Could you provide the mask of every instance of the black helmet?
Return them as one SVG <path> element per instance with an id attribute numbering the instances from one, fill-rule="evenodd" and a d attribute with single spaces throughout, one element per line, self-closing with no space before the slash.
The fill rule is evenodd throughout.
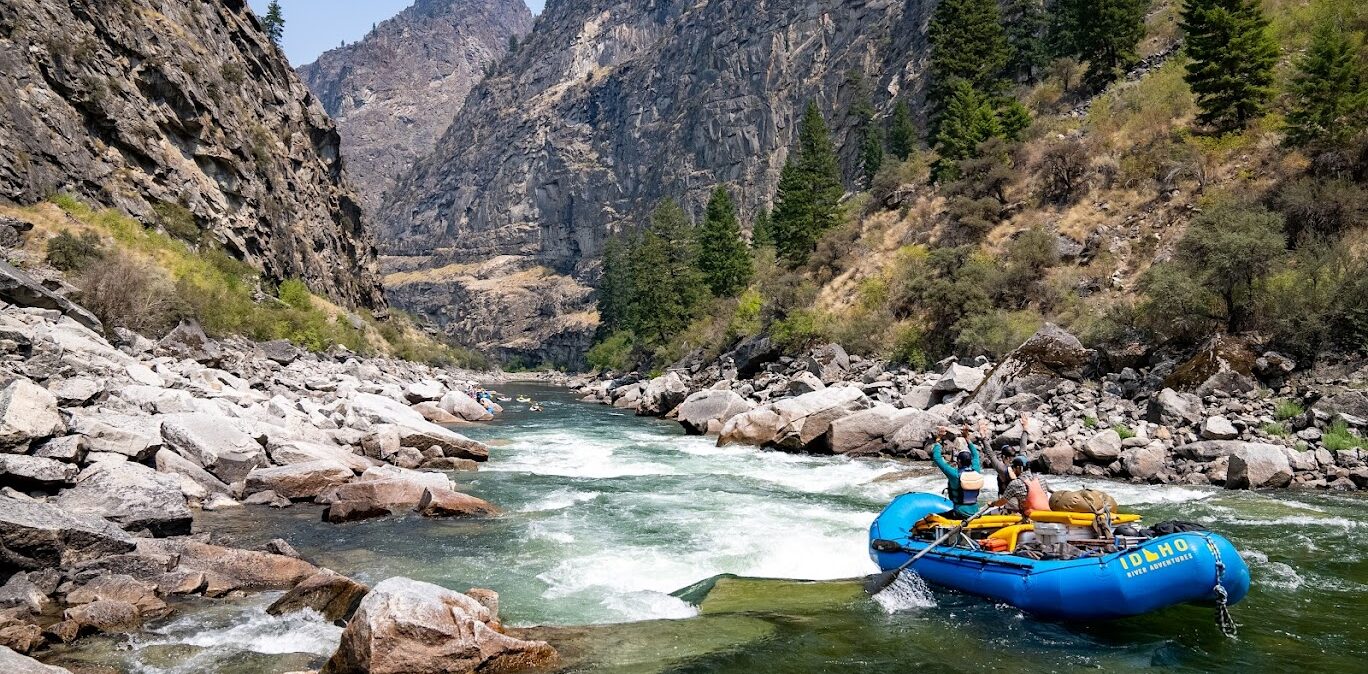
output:
<path id="1" fill-rule="evenodd" d="M 1028 458 L 1024 455 L 1016 455 L 1012 460 L 1012 465 L 1018 467 L 1025 468 L 1028 466 L 1029 462 Z"/>
<path id="2" fill-rule="evenodd" d="M 968 451 L 960 451 L 957 455 L 957 460 L 960 466 L 969 466 L 972 462 L 972 454 Z"/>

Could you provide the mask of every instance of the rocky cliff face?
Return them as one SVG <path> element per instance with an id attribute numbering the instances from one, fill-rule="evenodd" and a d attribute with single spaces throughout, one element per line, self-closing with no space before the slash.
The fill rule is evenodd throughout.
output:
<path id="1" fill-rule="evenodd" d="M 857 143 L 843 143 L 854 127 L 849 113 L 860 73 L 876 105 L 885 105 L 895 95 L 918 90 L 926 53 L 925 28 L 935 0 L 757 0 L 749 3 L 694 0 L 551 0 L 521 49 L 475 89 L 435 150 L 398 183 L 374 219 L 382 237 L 390 299 L 455 331 L 484 327 L 489 342 L 515 352 L 552 343 L 582 348 L 593 325 L 590 290 L 605 237 L 640 219 L 661 197 L 674 196 L 697 214 L 714 184 L 728 183 L 747 215 L 769 202 L 805 103 L 814 98 L 826 113 L 852 167 Z M 470 295 L 502 295 L 502 313 L 491 316 Z"/>
<path id="2" fill-rule="evenodd" d="M 61 191 L 125 211 L 147 224 L 175 228 L 184 238 L 194 238 L 184 213 L 192 215 L 196 227 L 275 279 L 302 278 L 315 290 L 345 304 L 383 307 L 372 236 L 363 228 L 355 195 L 344 183 L 338 133 L 324 111 L 268 38 L 243 0 L 0 0 L 0 199 L 29 204 Z"/>
<path id="3" fill-rule="evenodd" d="M 471 88 L 481 80 L 487 67 L 507 53 L 510 37 L 522 38 L 531 28 L 532 16 L 523 0 L 418 0 L 414 5 L 381 24 L 359 42 L 324 53 L 316 62 L 299 68 L 299 72 L 339 127 L 349 176 L 359 192 L 367 214 L 374 211 L 386 189 L 420 157 L 431 151 L 462 105 Z"/>

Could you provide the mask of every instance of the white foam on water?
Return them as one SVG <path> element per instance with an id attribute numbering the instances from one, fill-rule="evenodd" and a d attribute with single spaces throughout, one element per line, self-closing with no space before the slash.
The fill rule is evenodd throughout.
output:
<path id="1" fill-rule="evenodd" d="M 922 578 L 915 572 L 908 570 L 900 574 L 891 585 L 873 596 L 874 601 L 881 606 L 884 611 L 889 614 L 915 609 L 932 608 L 936 606 L 933 596 Z"/>
<path id="2" fill-rule="evenodd" d="M 628 593 L 612 595 L 604 599 L 601 603 L 604 607 L 621 616 L 621 621 L 626 622 L 656 619 L 682 619 L 694 617 L 699 614 L 698 608 L 678 598 L 665 593 L 646 591 L 637 591 Z"/>
<path id="3" fill-rule="evenodd" d="M 187 614 L 159 627 L 132 638 L 129 647 L 134 652 L 153 646 L 186 645 L 207 649 L 170 668 L 157 668 L 142 664 L 138 671 L 161 674 L 176 674 L 207 671 L 221 658 L 236 652 L 247 651 L 270 655 L 308 653 L 326 657 L 336 650 L 342 630 L 329 622 L 315 611 L 308 610 L 277 616 L 268 615 L 264 607 L 280 593 L 262 595 L 263 600 L 240 606 L 230 615 L 202 612 Z"/>
<path id="4" fill-rule="evenodd" d="M 1259 565 L 1260 573 L 1254 574 L 1255 582 L 1261 584 L 1284 590 L 1295 591 L 1303 585 L 1306 580 L 1298 572 L 1289 565 L 1281 562 L 1269 562 Z"/>
<path id="5" fill-rule="evenodd" d="M 671 475 L 678 473 L 673 467 L 656 461 L 639 461 L 619 451 L 621 443 L 594 439 L 580 434 L 558 431 L 547 431 L 524 436 L 511 443 L 502 457 L 482 469 L 490 471 L 530 473 L 553 476 L 598 479 L 630 476 Z"/>
<path id="6" fill-rule="evenodd" d="M 560 510 L 582 503 L 594 500 L 599 497 L 600 493 L 574 490 L 570 489 L 559 489 L 525 506 L 519 510 L 526 513 L 537 512 L 546 512 Z"/>
<path id="7" fill-rule="evenodd" d="M 1200 519 L 1204 523 L 1217 523 L 1229 525 L 1250 526 L 1284 526 L 1325 527 L 1348 530 L 1356 529 L 1363 526 L 1363 522 L 1342 517 L 1319 517 L 1307 515 L 1291 515 L 1261 519 L 1254 519 L 1246 517 L 1204 517 Z"/>

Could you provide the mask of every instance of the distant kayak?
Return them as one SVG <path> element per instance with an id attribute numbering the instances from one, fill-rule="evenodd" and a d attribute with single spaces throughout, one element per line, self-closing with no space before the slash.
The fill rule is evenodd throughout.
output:
<path id="1" fill-rule="evenodd" d="M 955 544 L 935 548 L 909 567 L 929 583 L 1006 603 L 1037 616 L 1052 619 L 1084 621 L 1108 620 L 1144 614 L 1181 604 L 1217 604 L 1234 605 L 1247 595 L 1250 583 L 1248 566 L 1226 538 L 1210 531 L 1190 531 L 1152 537 L 1117 538 L 1117 550 L 1069 559 L 1035 559 L 1014 554 L 1016 547 L 1036 538 L 1034 528 L 1077 532 L 1092 515 L 1071 513 L 1037 513 L 1033 523 L 1022 523 L 1018 517 L 985 517 L 971 524 L 973 531 Z M 897 568 L 930 544 L 933 532 L 945 528 L 915 527 L 926 518 L 950 510 L 953 504 L 939 495 L 910 492 L 895 499 L 870 527 L 870 557 L 885 571 Z M 1117 516 L 1118 521 L 1136 521 L 1138 516 Z"/>

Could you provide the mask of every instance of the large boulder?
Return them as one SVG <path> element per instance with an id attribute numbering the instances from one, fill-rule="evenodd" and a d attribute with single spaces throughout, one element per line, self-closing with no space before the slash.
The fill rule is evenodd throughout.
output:
<path id="1" fill-rule="evenodd" d="M 159 341 L 158 346 L 164 351 L 179 358 L 192 360 L 205 365 L 215 366 L 221 362 L 224 356 L 224 349 L 219 343 L 206 335 L 197 321 L 191 318 L 181 320 L 179 325 Z"/>
<path id="2" fill-rule="evenodd" d="M 1254 489 L 1266 487 L 1286 487 L 1293 479 L 1293 469 L 1281 446 L 1258 443 L 1240 443 L 1230 455 L 1225 486 L 1230 489 Z"/>
<path id="3" fill-rule="evenodd" d="M 494 416 L 485 407 L 469 396 L 459 391 L 451 391 L 444 394 L 437 404 L 444 411 L 453 416 L 466 421 L 476 422 L 493 420 Z"/>
<path id="4" fill-rule="evenodd" d="M 87 450 L 93 453 L 119 454 L 135 461 L 142 462 L 153 456 L 162 445 L 161 418 L 137 414 L 127 414 L 79 409 L 70 412 L 71 432 L 85 438 Z"/>
<path id="5" fill-rule="evenodd" d="M 1182 458 L 1202 462 L 1209 462 L 1229 456 L 1248 443 L 1227 440 L 1223 441 L 1215 440 L 1207 440 L 1182 445 L 1175 448 L 1174 453 Z"/>
<path id="6" fill-rule="evenodd" d="M 1053 388 L 1061 379 L 1078 380 L 1082 378 L 1084 369 L 1093 359 L 1094 353 L 1084 347 L 1077 338 L 1054 324 L 1047 323 L 1034 335 L 1010 354 L 989 373 L 970 400 L 987 408 L 1000 399 L 1022 393 L 1043 393 Z"/>
<path id="7" fill-rule="evenodd" d="M 821 383 L 828 386 L 842 380 L 850 367 L 850 359 L 843 347 L 835 343 L 830 343 L 816 348 L 804 359 L 802 364 L 805 370 L 818 377 Z"/>
<path id="8" fill-rule="evenodd" d="M 1122 440 L 1118 432 L 1112 429 L 1105 429 L 1094 434 L 1085 441 L 1082 451 L 1091 461 L 1104 464 L 1108 464 L 1120 457 L 1122 448 Z"/>
<path id="9" fill-rule="evenodd" d="M 88 603 L 76 605 L 66 609 L 64 613 L 64 620 L 73 622 L 81 634 L 95 633 L 127 633 L 139 630 L 142 625 L 142 618 L 136 606 L 128 602 L 115 600 L 100 600 Z"/>
<path id="10" fill-rule="evenodd" d="M 837 454 L 866 455 L 881 453 L 889 449 L 895 434 L 902 428 L 930 415 L 924 411 L 912 409 L 899 409 L 883 403 L 877 403 L 873 407 L 833 420 L 827 432 L 827 442 L 832 452 Z"/>
<path id="11" fill-rule="evenodd" d="M 478 517 L 499 515 L 499 510 L 491 504 L 479 498 L 448 489 L 427 487 L 414 509 L 423 516 L 431 518 L 452 517 Z"/>
<path id="12" fill-rule="evenodd" d="M 102 518 L 73 514 L 51 504 L 0 497 L 0 568 L 16 568 L 22 570 L 35 570 L 69 566 L 87 561 L 131 551 L 135 548 L 134 538 Z"/>
<path id="13" fill-rule="evenodd" d="M 58 412 L 58 400 L 51 392 L 27 379 L 19 378 L 11 382 L 0 391 L 0 452 L 24 453 L 28 450 L 30 442 L 64 434 L 67 428 Z"/>
<path id="14" fill-rule="evenodd" d="M 318 612 L 328 621 L 349 620 L 355 612 L 362 599 L 369 591 L 369 587 L 352 579 L 329 570 L 323 569 L 298 584 L 268 607 L 267 612 L 273 615 L 281 615 L 310 608 Z"/>
<path id="15" fill-rule="evenodd" d="M 445 457 L 468 459 L 480 462 L 488 461 L 490 449 L 484 444 L 426 421 L 423 427 L 398 426 L 401 446 L 414 448 L 420 451 L 424 451 L 434 446 L 440 447 Z"/>
<path id="16" fill-rule="evenodd" d="M 544 642 L 520 640 L 500 633 L 491 625 L 497 620 L 488 607 L 471 597 L 434 585 L 405 578 L 390 578 L 376 585 L 363 600 L 343 633 L 339 647 L 323 668 L 321 674 L 384 674 L 502 672 L 548 666 L 556 660 L 556 651 Z"/>
<path id="17" fill-rule="evenodd" d="M 1218 416 L 1208 418 L 1203 422 L 1200 433 L 1201 437 L 1205 440 L 1233 440 L 1237 438 L 1239 433 L 1232 423 L 1224 417 Z"/>
<path id="18" fill-rule="evenodd" d="M 428 490 L 440 493 L 453 491 L 450 479 L 443 474 L 421 472 L 390 466 L 382 466 L 367 470 L 358 480 L 339 486 L 332 493 L 331 502 L 322 517 L 326 522 L 339 523 L 385 516 L 393 512 L 416 510 Z"/>
<path id="19" fill-rule="evenodd" d="M 1256 356 L 1243 339 L 1224 335 L 1217 335 L 1205 342 L 1192 357 L 1180 364 L 1163 382 L 1166 387 L 1181 391 L 1193 391 L 1203 395 L 1219 390 L 1230 392 L 1242 392 L 1250 390 L 1254 387 L 1252 379 Z"/>
<path id="20" fill-rule="evenodd" d="M 832 421 L 872 406 L 872 402 L 855 386 L 835 386 L 796 397 L 781 400 L 734 417 L 724 425 L 719 438 L 719 445 L 738 443 L 765 446 L 773 446 L 792 451 L 830 451 L 824 439 Z"/>
<path id="21" fill-rule="evenodd" d="M 1203 421 L 1203 409 L 1201 399 L 1192 394 L 1178 392 L 1170 388 L 1166 388 L 1150 399 L 1146 413 L 1146 421 L 1175 428 L 1194 426 Z"/>
<path id="22" fill-rule="evenodd" d="M 902 424 L 893 434 L 890 439 L 891 450 L 898 455 L 907 455 L 928 447 L 927 442 L 937 429 L 950 423 L 946 417 L 934 411 L 927 410 L 915 415 L 905 417 Z"/>
<path id="23" fill-rule="evenodd" d="M 1151 443 L 1144 446 L 1125 449 L 1120 456 L 1124 470 L 1133 478 L 1148 481 L 1155 479 L 1165 467 L 1167 462 L 1167 455 L 1161 443 Z"/>
<path id="24" fill-rule="evenodd" d="M 276 464 L 284 466 L 314 461 L 331 461 L 345 465 L 358 475 L 376 464 L 364 456 L 356 454 L 344 447 L 296 440 L 270 441 L 266 447 L 270 458 Z"/>
<path id="25" fill-rule="evenodd" d="M 688 394 L 688 388 L 678 373 L 672 371 L 653 379 L 648 382 L 643 391 L 637 410 L 637 415 L 664 417 L 672 411 L 685 400 Z"/>
<path id="26" fill-rule="evenodd" d="M 94 333 L 103 333 L 103 326 L 99 319 L 83 307 L 45 287 L 42 283 L 3 260 L 0 260 L 0 300 L 17 306 L 56 310 L 61 312 Z"/>
<path id="27" fill-rule="evenodd" d="M 117 601 L 132 604 L 143 618 L 162 617 L 170 613 L 168 606 L 157 594 L 157 586 L 153 583 L 142 581 L 125 574 L 107 574 L 93 577 L 79 587 L 67 593 L 65 599 L 68 605 L 88 604 L 98 601 Z"/>
<path id="28" fill-rule="evenodd" d="M 47 665 L 24 655 L 19 654 L 7 647 L 0 646 L 0 671 L 9 674 L 71 674 L 70 670 L 56 666 Z"/>
<path id="29" fill-rule="evenodd" d="M 26 491 L 30 489 L 51 490 L 74 483 L 78 470 L 77 465 L 48 458 L 24 455 L 0 454 L 0 484 Z"/>
<path id="30" fill-rule="evenodd" d="M 984 381 L 985 376 L 982 370 L 953 363 L 946 370 L 933 386 L 932 391 L 944 394 L 950 394 L 961 392 L 974 391 Z"/>
<path id="31" fill-rule="evenodd" d="M 351 468 L 346 465 L 336 461 L 325 459 L 304 462 L 275 467 L 253 469 L 246 477 L 245 494 L 272 491 L 284 498 L 294 500 L 313 499 L 328 490 L 348 482 L 355 476 Z"/>
<path id="32" fill-rule="evenodd" d="M 182 484 L 182 493 L 186 492 L 185 484 L 186 480 L 194 484 L 207 495 L 218 494 L 231 494 L 232 488 L 196 464 L 169 449 L 159 449 L 155 455 L 155 466 L 157 471 L 177 476 Z"/>
<path id="33" fill-rule="evenodd" d="M 1066 475 L 1070 473 L 1074 465 L 1077 454 L 1076 450 L 1070 445 L 1066 443 L 1058 443 L 1041 451 L 1035 462 L 1036 467 L 1045 473 L 1057 475 Z"/>
<path id="34" fill-rule="evenodd" d="M 56 505 L 72 513 L 102 517 L 132 532 L 146 531 L 158 537 L 190 534 L 192 517 L 181 489 L 179 480 L 175 477 L 132 462 L 99 462 L 90 465 L 79 474 L 75 488 L 63 491 L 57 498 Z"/>
<path id="35" fill-rule="evenodd" d="M 318 567 L 305 561 L 289 556 L 260 551 L 238 549 L 208 544 L 184 538 L 174 539 L 138 539 L 138 551 L 145 555 L 170 556 L 177 560 L 175 571 L 180 572 L 198 572 L 204 574 L 204 592 L 207 596 L 220 597 L 236 590 L 270 591 L 291 589 L 319 571 Z"/>
<path id="36" fill-rule="evenodd" d="M 169 415 L 162 421 L 161 434 L 166 445 L 226 483 L 241 481 L 254 469 L 269 464 L 262 440 L 265 436 L 240 420 L 205 414 L 185 414 Z"/>
<path id="37" fill-rule="evenodd" d="M 707 433 L 713 424 L 724 424 L 737 415 L 750 411 L 754 405 L 731 390 L 722 390 L 708 389 L 691 394 L 677 409 L 677 419 L 688 434 L 699 435 Z"/>

